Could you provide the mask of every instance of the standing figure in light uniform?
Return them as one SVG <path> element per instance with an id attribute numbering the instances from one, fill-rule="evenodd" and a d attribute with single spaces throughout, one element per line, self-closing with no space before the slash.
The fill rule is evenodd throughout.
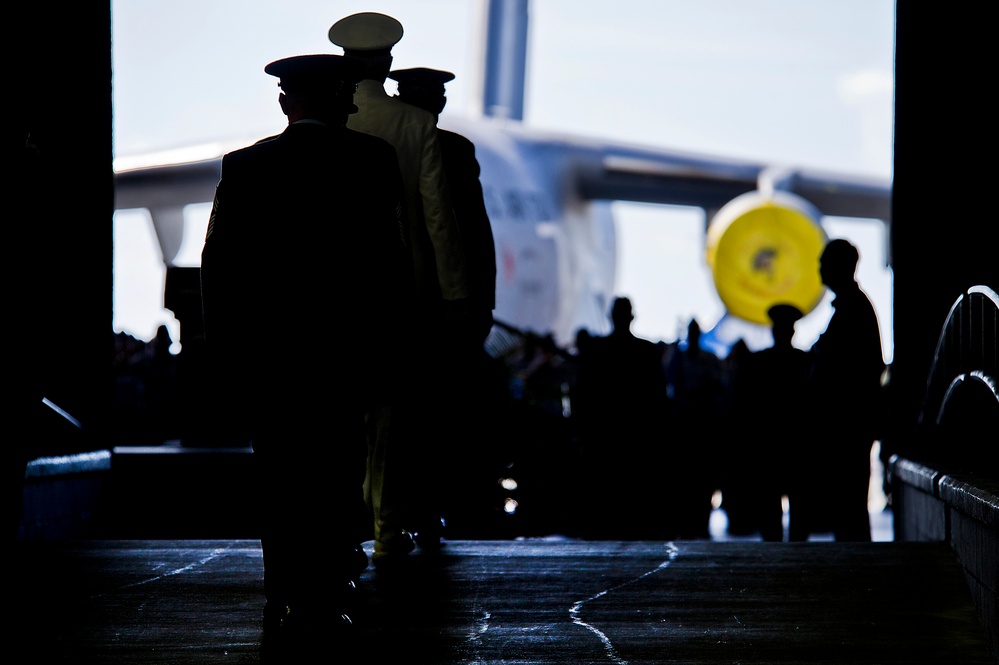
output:
<path id="1" fill-rule="evenodd" d="M 409 243 L 412 251 L 416 285 L 408 338 L 398 340 L 412 350 L 409 369 L 410 389 L 393 405 L 370 411 L 367 417 L 370 447 L 366 493 L 374 517 L 375 563 L 384 563 L 408 554 L 414 549 L 415 516 L 408 513 L 409 482 L 419 482 L 406 472 L 417 453 L 417 442 L 439 437 L 444 407 L 435 362 L 453 325 L 461 325 L 466 317 L 469 289 L 465 254 L 442 162 L 434 114 L 389 96 L 383 88 L 393 60 L 391 49 L 403 36 L 403 27 L 395 18 L 379 13 L 367 12 L 350 15 L 336 22 L 329 30 L 329 39 L 362 66 L 363 74 L 353 99 L 359 110 L 348 120 L 348 128 L 380 137 L 395 147 L 405 188 Z"/>

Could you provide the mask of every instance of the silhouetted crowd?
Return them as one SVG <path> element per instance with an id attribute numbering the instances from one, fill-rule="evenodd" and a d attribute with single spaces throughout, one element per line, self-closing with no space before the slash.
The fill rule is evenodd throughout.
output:
<path id="1" fill-rule="evenodd" d="M 115 423 L 113 445 L 155 445 L 171 440 L 181 440 L 184 434 L 183 423 L 178 417 L 179 394 L 178 373 L 179 356 L 171 352 L 172 340 L 165 325 L 161 325 L 152 339 L 146 342 L 124 332 L 114 332 L 114 357 L 112 363 L 114 393 L 112 417 Z"/>
<path id="2" fill-rule="evenodd" d="M 774 344 L 754 352 L 740 339 L 722 359 L 702 344 L 700 324 L 691 318 L 684 339 L 658 343 L 636 337 L 629 329 L 634 316 L 629 299 L 617 297 L 610 312 L 612 331 L 605 336 L 581 328 L 572 347 L 560 348 L 550 335 L 524 334 L 519 344 L 507 344 L 497 356 L 504 364 L 514 423 L 506 449 L 517 470 L 518 491 L 523 500 L 522 535 L 560 534 L 591 539 L 709 539 L 712 510 L 722 507 L 730 536 L 757 536 L 767 541 L 803 541 L 816 534 L 833 534 L 837 540 L 870 540 L 868 501 L 871 449 L 881 434 L 883 362 L 874 312 L 853 279 L 858 254 L 847 241 L 833 240 L 824 255 L 827 284 L 837 289 L 836 310 L 827 330 L 809 350 L 792 346 L 795 324 L 804 314 L 795 306 L 781 302 L 769 309 Z"/>
<path id="3" fill-rule="evenodd" d="M 821 404 L 813 404 L 809 384 L 814 354 L 790 344 L 801 310 L 785 304 L 772 309 L 774 345 L 754 352 L 740 339 L 723 359 L 700 345 L 700 324 L 691 318 L 684 339 L 654 342 L 637 337 L 629 331 L 633 313 L 628 298 L 617 298 L 611 311 L 612 331 L 604 336 L 581 328 L 571 346 L 560 346 L 552 335 L 523 331 L 498 322 L 468 371 L 465 416 L 476 421 L 466 438 L 451 443 L 441 488 L 440 513 L 449 538 L 506 538 L 557 534 L 593 539 L 708 539 L 711 510 L 723 507 L 730 536 L 758 536 L 767 541 L 806 540 L 811 533 L 834 531 L 825 505 L 838 501 L 842 492 L 834 486 L 819 504 L 811 527 L 781 521 L 798 498 L 828 459 L 821 459 L 814 436 L 817 422 L 825 422 Z M 116 335 L 116 404 L 122 423 L 122 442 L 152 444 L 185 437 L 177 415 L 178 355 L 172 355 L 165 325 L 148 343 L 121 332 Z"/>

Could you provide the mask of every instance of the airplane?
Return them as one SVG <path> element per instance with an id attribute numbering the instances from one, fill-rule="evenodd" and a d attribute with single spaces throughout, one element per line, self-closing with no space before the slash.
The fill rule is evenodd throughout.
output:
<path id="1" fill-rule="evenodd" d="M 759 330 L 768 330 L 765 309 L 779 300 L 790 300 L 806 313 L 815 308 L 824 293 L 814 267 L 825 236 L 821 220 L 827 216 L 878 219 L 890 224 L 891 183 L 879 179 L 807 170 L 788 170 L 762 162 L 694 154 L 591 137 L 536 130 L 523 122 L 528 26 L 527 0 L 489 0 L 487 7 L 481 118 L 464 118 L 441 114 L 440 126 L 465 135 L 476 145 L 486 206 L 493 227 L 498 267 L 495 318 L 510 328 L 552 336 L 560 345 L 569 346 L 580 328 L 603 334 L 609 327 L 607 313 L 615 292 L 617 230 L 611 204 L 616 201 L 693 206 L 706 211 L 707 259 L 727 314 L 701 340 L 722 356 L 737 338 L 760 339 Z M 185 237 L 184 207 L 211 201 L 225 150 L 220 147 L 210 157 L 174 163 L 151 155 L 115 172 L 116 210 L 148 209 L 166 268 L 171 268 L 183 244 L 202 240 Z"/>

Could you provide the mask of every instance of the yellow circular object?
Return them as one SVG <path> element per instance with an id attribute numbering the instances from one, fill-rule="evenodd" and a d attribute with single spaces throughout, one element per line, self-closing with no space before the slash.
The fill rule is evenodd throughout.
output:
<path id="1" fill-rule="evenodd" d="M 737 197 L 720 209 L 709 226 L 706 241 L 707 262 L 712 272 L 715 286 L 720 298 L 730 314 L 753 323 L 770 325 L 767 310 L 776 303 L 791 303 L 807 314 L 819 303 L 824 293 L 818 269 L 819 258 L 828 238 L 818 221 L 818 211 L 803 198 L 780 191 L 767 195 L 754 191 Z"/>

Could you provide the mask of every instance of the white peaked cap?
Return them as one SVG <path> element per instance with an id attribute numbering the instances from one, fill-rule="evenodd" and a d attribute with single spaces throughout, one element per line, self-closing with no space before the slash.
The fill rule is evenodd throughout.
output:
<path id="1" fill-rule="evenodd" d="M 336 22 L 329 30 L 328 36 L 331 42 L 347 51 L 382 51 L 389 50 L 403 37 L 403 26 L 398 20 L 388 15 L 372 12 L 355 13 Z"/>

